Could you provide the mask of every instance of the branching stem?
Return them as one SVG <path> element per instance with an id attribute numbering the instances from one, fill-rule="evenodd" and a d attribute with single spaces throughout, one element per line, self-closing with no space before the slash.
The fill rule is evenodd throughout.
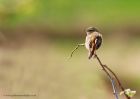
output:
<path id="1" fill-rule="evenodd" d="M 117 81 L 118 82 L 119 86 L 123 92 L 124 91 L 124 88 L 121 83 L 117 76 L 107 65 L 104 65 L 102 63 L 98 56 L 97 56 L 97 54 L 95 54 L 95 57 L 98 61 L 100 65 L 104 71 L 108 76 L 111 81 L 112 85 L 115 96 L 116 97 L 116 99 L 119 99 L 117 98 L 118 96 L 117 96 L 117 92 L 116 91 L 115 85 L 113 84 L 113 82 L 112 82 L 112 76 L 108 73 L 108 71 L 113 74 L 112 74 L 115 78 Z M 132 99 L 128 96 L 126 94 L 124 94 L 126 98 L 126 99 Z M 106 70 L 106 69 L 108 69 Z M 107 70 L 109 70 L 107 71 Z M 115 81 L 113 80 L 113 81 Z"/>
<path id="2" fill-rule="evenodd" d="M 118 85 L 123 92 L 125 90 L 120 81 L 116 74 L 106 65 L 102 64 L 101 60 L 100 59 L 97 55 L 96 53 L 94 57 L 98 60 L 98 61 L 100 65 L 102 68 L 102 69 L 106 74 L 110 80 L 112 85 L 114 96 L 115 94 L 115 99 L 119 99 L 117 89 L 115 85 L 115 81 L 117 81 Z M 71 53 L 69 59 L 70 59 L 75 51 L 81 46 L 85 46 L 84 42 L 83 44 L 78 44 Z M 132 99 L 126 94 L 124 94 L 126 98 L 127 99 Z M 110 75 L 110 73 L 111 73 L 111 74 Z M 112 78 L 112 76 L 113 76 L 113 77 Z"/>
<path id="3" fill-rule="evenodd" d="M 81 44 L 77 44 L 77 45 L 71 53 L 69 58 L 67 59 L 70 59 L 75 51 L 81 46 L 85 46 L 85 44 L 83 43 Z"/>
<path id="4" fill-rule="evenodd" d="M 95 56 L 96 60 L 97 59 L 99 63 L 102 68 L 102 69 L 107 75 L 110 80 L 112 85 L 113 91 L 114 94 L 116 99 L 119 99 L 118 96 L 117 92 L 114 81 L 113 77 L 111 76 L 102 63 L 96 53 Z"/>

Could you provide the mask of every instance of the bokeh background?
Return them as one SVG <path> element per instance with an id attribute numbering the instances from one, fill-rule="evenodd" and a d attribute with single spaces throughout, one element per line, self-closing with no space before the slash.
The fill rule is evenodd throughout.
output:
<path id="1" fill-rule="evenodd" d="M 78 43 L 83 43 L 85 39 L 85 28 L 90 26 L 94 26 L 98 28 L 101 32 L 104 38 L 102 46 L 97 52 L 103 63 L 106 64 L 116 72 L 125 88 L 130 88 L 137 91 L 137 93 L 134 99 L 139 99 L 140 93 L 140 66 L 140 18 L 140 0 L 101 0 L 103 1 L 97 0 L 0 0 L 0 89 L 1 99 L 73 99 L 113 99 L 114 97 L 112 91 L 111 85 L 104 73 L 95 59 L 91 60 L 88 60 L 87 55 L 87 51 L 84 47 L 80 47 L 74 54 L 72 58 L 68 61 L 67 59 L 70 53 L 73 49 Z M 35 96 L 19 96 L 2 96 L 5 95 L 24 95 L 22 94 L 37 95 Z"/>

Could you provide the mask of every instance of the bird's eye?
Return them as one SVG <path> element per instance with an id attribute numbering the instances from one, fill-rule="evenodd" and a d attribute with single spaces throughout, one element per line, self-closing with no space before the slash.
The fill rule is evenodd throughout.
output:
<path id="1" fill-rule="evenodd" d="M 93 30 L 89 29 L 91 30 L 87 30 L 87 32 L 93 32 Z"/>
<path id="2" fill-rule="evenodd" d="M 92 33 L 93 32 L 98 32 L 98 30 L 94 27 L 91 27 L 87 28 L 86 32 Z"/>

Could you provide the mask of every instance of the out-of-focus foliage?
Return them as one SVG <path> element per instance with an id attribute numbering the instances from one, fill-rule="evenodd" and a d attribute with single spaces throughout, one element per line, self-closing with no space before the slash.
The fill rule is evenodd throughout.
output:
<path id="1" fill-rule="evenodd" d="M 35 0 L 1 0 L 0 3 L 0 22 L 1 26 L 15 26 L 19 24 L 17 23 L 24 23 L 24 21 L 28 21 L 29 19 L 33 19 L 30 17 L 33 17 L 36 11 L 36 7 L 37 3 Z"/>
<path id="2" fill-rule="evenodd" d="M 121 0 L 115 0 L 117 1 L 111 0 L 101 0 L 103 1 L 95 0 L 0 0 L 0 22 L 1 26 L 17 26 L 17 25 L 26 23 L 31 24 L 37 23 L 51 25 L 49 26 L 56 27 L 60 27 L 64 26 L 67 28 L 70 26 L 76 26 L 88 24 L 103 25 L 110 26 L 114 26 L 122 24 L 125 25 L 129 23 L 139 24 L 140 12 L 139 14 L 140 9 L 139 4 L 140 6 L 140 1 L 135 1 L 127 0 L 129 1 Z"/>

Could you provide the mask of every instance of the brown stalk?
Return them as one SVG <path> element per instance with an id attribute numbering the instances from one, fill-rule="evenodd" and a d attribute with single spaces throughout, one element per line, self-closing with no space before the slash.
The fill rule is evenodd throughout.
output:
<path id="1" fill-rule="evenodd" d="M 103 70 L 108 75 L 109 78 L 112 78 L 112 76 L 108 73 L 108 71 L 113 74 L 112 75 L 115 77 L 116 80 L 117 80 L 118 84 L 122 91 L 124 91 L 125 90 L 124 87 L 122 85 L 118 77 L 117 76 L 107 65 L 103 65 L 99 57 L 98 57 L 97 54 L 95 54 L 95 57 L 98 61 Z M 124 94 L 126 98 L 126 99 L 131 99 L 128 95 Z M 108 69 L 106 70 L 106 69 Z M 109 70 L 107 71 L 107 70 Z M 115 93 L 114 93 L 115 94 Z"/>

